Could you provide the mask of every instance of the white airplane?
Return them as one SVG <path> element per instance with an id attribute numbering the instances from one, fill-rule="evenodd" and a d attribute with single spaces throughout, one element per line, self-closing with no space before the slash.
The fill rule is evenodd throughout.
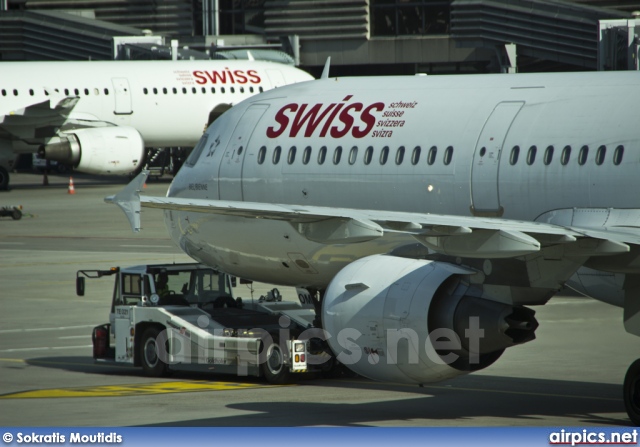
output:
<path id="1" fill-rule="evenodd" d="M 505 348 L 532 340 L 537 325 L 531 305 L 543 305 L 566 284 L 591 297 L 622 307 L 626 331 L 640 335 L 640 72 L 598 72 L 588 73 L 347 78 L 323 79 L 289 86 L 251 98 L 232 108 L 211 125 L 171 184 L 166 197 L 138 196 L 145 173 L 110 200 L 126 208 L 133 227 L 139 229 L 139 206 L 165 210 L 165 222 L 172 239 L 192 258 L 241 278 L 306 288 L 321 300 L 321 323 L 333 353 L 353 371 L 375 380 L 422 384 L 485 368 L 499 358 Z M 640 359 L 630 366 L 624 383 L 624 399 L 631 421 L 640 425 Z"/>
<path id="2" fill-rule="evenodd" d="M 0 189 L 7 189 L 9 182 L 9 170 L 17 154 L 38 152 L 46 159 L 73 165 L 78 171 L 97 174 L 127 174 L 137 169 L 144 160 L 143 147 L 193 147 L 209 124 L 232 105 L 263 91 L 286 84 L 313 79 L 310 75 L 294 67 L 274 63 L 254 61 L 121 61 L 79 62 L 0 62 Z"/>

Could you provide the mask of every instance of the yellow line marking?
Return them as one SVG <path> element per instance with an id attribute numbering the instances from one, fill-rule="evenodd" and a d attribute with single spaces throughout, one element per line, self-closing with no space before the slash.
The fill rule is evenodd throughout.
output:
<path id="1" fill-rule="evenodd" d="M 55 398 L 100 397 L 133 396 L 176 393 L 232 390 L 254 388 L 264 388 L 273 386 L 269 385 L 247 383 L 225 382 L 212 382 L 200 381 L 198 382 L 167 382 L 147 384 L 131 384 L 66 388 L 35 390 L 13 393 L 0 396 L 0 399 L 35 398 Z"/>

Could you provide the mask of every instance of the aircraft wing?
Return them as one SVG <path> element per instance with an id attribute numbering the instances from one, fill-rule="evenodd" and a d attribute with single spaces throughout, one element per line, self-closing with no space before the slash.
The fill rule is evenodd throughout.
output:
<path id="1" fill-rule="evenodd" d="M 400 233 L 414 238 L 418 242 L 440 254 L 473 258 L 507 258 L 532 254 L 551 247 L 559 251 L 553 256 L 577 258 L 623 254 L 629 252 L 632 245 L 640 245 L 640 222 L 620 228 L 582 228 L 538 222 L 517 221 L 505 219 L 403 212 L 260 203 L 233 201 L 138 196 L 145 179 L 139 180 L 143 173 L 119 194 L 105 200 L 119 204 L 130 218 L 134 231 L 140 230 L 139 206 L 151 208 L 240 217 L 251 219 L 271 219 L 289 222 L 295 230 L 308 239 L 316 242 L 330 244 L 344 244 L 362 242 Z"/>
<path id="2" fill-rule="evenodd" d="M 32 104 L 20 109 L 13 110 L 6 114 L 0 117 L 0 130 L 15 138 L 22 139 L 41 138 L 55 135 L 55 129 L 59 128 L 66 122 L 80 98 L 78 97 L 59 97 L 53 97 L 43 102 Z"/>

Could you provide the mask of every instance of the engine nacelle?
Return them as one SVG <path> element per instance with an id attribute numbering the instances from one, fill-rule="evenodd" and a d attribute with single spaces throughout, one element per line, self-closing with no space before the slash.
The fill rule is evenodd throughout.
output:
<path id="1" fill-rule="evenodd" d="M 473 296 L 468 280 L 471 270 L 445 263 L 402 258 L 384 255 L 374 255 L 351 263 L 338 273 L 327 288 L 322 305 L 323 326 L 327 333 L 328 343 L 341 362 L 357 373 L 375 380 L 418 384 L 439 381 L 484 368 L 499 358 L 505 348 L 534 339 L 537 326 L 533 310 L 519 306 L 513 306 Z"/>
<path id="2" fill-rule="evenodd" d="M 79 171 L 92 174 L 127 174 L 137 169 L 143 161 L 144 151 L 144 140 L 138 131 L 131 127 L 104 127 L 96 128 L 78 129 L 63 135 L 57 140 L 41 147 L 39 153 L 42 158 L 74 166 Z"/>

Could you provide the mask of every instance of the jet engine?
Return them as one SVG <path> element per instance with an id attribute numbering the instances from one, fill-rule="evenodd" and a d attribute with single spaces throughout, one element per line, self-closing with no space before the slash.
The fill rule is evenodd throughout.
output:
<path id="1" fill-rule="evenodd" d="M 138 131 L 131 127 L 105 127 L 80 129 L 69 132 L 41 147 L 38 153 L 42 158 L 74 166 L 79 171 L 92 174 L 127 174 L 137 169 L 143 161 L 144 149 L 144 140 Z"/>
<path id="2" fill-rule="evenodd" d="M 402 258 L 385 255 L 374 255 L 354 262 L 342 269 L 331 282 L 324 295 L 322 307 L 323 325 L 329 345 L 339 360 L 355 372 L 374 380 L 419 384 L 438 381 L 487 367 L 499 358 L 506 348 L 532 340 L 537 326 L 533 310 L 520 306 L 510 305 L 480 297 L 482 291 L 470 285 L 469 278 L 475 271 L 448 263 Z"/>

